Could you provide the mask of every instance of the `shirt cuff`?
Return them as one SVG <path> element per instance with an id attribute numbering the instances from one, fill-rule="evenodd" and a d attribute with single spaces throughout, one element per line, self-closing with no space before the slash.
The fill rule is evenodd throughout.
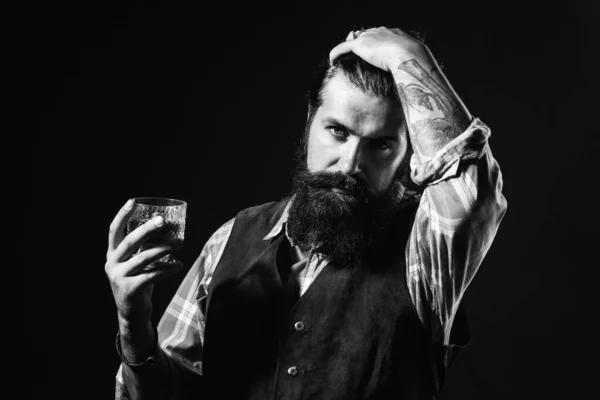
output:
<path id="1" fill-rule="evenodd" d="M 462 134 L 455 138 L 440 150 L 438 151 L 434 157 L 419 164 L 418 160 L 415 154 L 412 155 L 410 165 L 412 181 L 419 186 L 432 185 L 458 175 L 458 169 L 461 161 L 476 159 L 480 158 L 484 152 L 487 145 L 487 141 L 491 134 L 490 129 L 482 122 L 478 118 L 474 118 L 470 125 Z"/>

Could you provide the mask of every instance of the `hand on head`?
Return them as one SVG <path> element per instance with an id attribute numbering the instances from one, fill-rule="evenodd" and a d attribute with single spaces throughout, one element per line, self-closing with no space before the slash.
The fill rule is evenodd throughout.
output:
<path id="1" fill-rule="evenodd" d="M 364 29 L 356 31 L 351 31 L 348 35 L 345 41 L 339 44 L 330 51 L 329 58 L 331 65 L 340 56 L 347 53 L 353 53 L 369 63 L 383 70 L 391 72 L 401 63 L 411 59 L 415 59 L 422 63 L 429 63 L 428 58 L 431 57 L 425 45 L 414 37 L 397 28 L 391 29 L 384 27 Z"/>

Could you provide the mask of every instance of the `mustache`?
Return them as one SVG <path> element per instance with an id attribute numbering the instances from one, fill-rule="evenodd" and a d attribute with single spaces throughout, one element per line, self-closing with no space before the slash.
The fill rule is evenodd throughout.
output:
<path id="1" fill-rule="evenodd" d="M 307 171 L 303 171 L 299 174 L 300 181 L 311 188 L 319 190 L 327 190 L 338 189 L 346 192 L 358 199 L 369 197 L 369 191 L 365 184 L 364 184 L 353 177 L 340 172 L 323 172 L 323 171 L 311 173 Z"/>

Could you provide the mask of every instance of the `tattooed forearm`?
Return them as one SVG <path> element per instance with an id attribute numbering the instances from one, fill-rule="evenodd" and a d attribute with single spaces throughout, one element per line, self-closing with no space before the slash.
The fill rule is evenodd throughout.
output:
<path id="1" fill-rule="evenodd" d="M 438 82 L 420 66 L 416 60 L 409 60 L 400 65 L 394 75 L 404 112 L 413 147 L 419 156 L 431 157 L 451 140 L 459 135 L 467 128 L 470 121 L 468 113 L 460 101 L 449 87 L 444 86 Z"/>

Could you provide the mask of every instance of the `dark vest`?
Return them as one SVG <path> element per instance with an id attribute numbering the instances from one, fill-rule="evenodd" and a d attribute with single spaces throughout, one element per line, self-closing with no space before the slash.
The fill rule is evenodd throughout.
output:
<path id="1" fill-rule="evenodd" d="M 277 201 L 248 209 L 238 213 L 229 239 L 211 282 L 207 301 L 200 304 L 207 318 L 203 354 L 203 399 L 325 399 L 329 400 L 344 399 L 431 399 L 437 396 L 444 377 L 446 353 L 443 348 L 433 342 L 420 321 L 407 287 L 404 249 L 415 210 L 412 206 L 404 210 L 395 230 L 390 232 L 391 251 L 369 256 L 364 264 L 356 269 L 330 264 L 324 268 L 303 296 L 299 297 L 297 284 L 290 274 L 290 245 L 284 232 L 270 240 L 263 240 L 279 219 L 286 203 Z"/>

